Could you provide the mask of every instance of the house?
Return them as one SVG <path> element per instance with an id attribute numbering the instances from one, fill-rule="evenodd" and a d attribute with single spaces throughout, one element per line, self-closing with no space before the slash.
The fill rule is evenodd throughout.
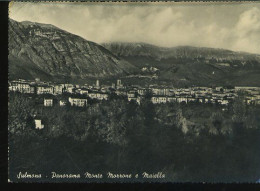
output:
<path id="1" fill-rule="evenodd" d="M 36 90 L 37 94 L 53 94 L 54 88 L 53 87 L 46 84 L 40 84 L 42 85 L 38 85 L 36 89 L 38 90 Z"/>
<path id="2" fill-rule="evenodd" d="M 71 87 L 75 87 L 74 86 L 73 84 L 65 83 L 67 84 L 63 84 L 65 88 Z"/>
<path id="3" fill-rule="evenodd" d="M 65 106 L 67 102 L 65 101 L 67 100 L 60 100 L 59 103 L 60 106 Z"/>
<path id="4" fill-rule="evenodd" d="M 120 79 L 118 79 L 117 82 L 116 88 L 118 89 L 123 88 L 123 85 Z"/>
<path id="5" fill-rule="evenodd" d="M 127 97 L 135 97 L 136 93 L 135 91 L 131 91 L 127 92 Z"/>
<path id="6" fill-rule="evenodd" d="M 182 103 L 183 102 L 187 103 L 187 98 L 185 97 L 177 97 L 176 99 L 178 103 Z"/>
<path id="7" fill-rule="evenodd" d="M 205 98 L 205 103 L 210 103 L 211 102 L 210 98 Z"/>
<path id="8" fill-rule="evenodd" d="M 152 88 L 152 93 L 155 95 L 170 95 L 169 90 L 170 89 L 160 88 Z"/>
<path id="9" fill-rule="evenodd" d="M 30 85 L 30 92 L 31 94 L 35 94 L 36 92 L 36 86 L 32 85 Z"/>
<path id="10" fill-rule="evenodd" d="M 120 95 L 125 95 L 123 96 L 127 95 L 127 92 L 125 91 L 116 90 L 115 93 L 115 94 Z"/>
<path id="11" fill-rule="evenodd" d="M 96 80 L 96 85 L 95 86 L 98 90 L 100 88 L 100 84 L 99 80 Z"/>
<path id="12" fill-rule="evenodd" d="M 146 94 L 146 90 L 144 89 L 138 89 L 137 92 L 138 94 L 144 96 Z"/>
<path id="13" fill-rule="evenodd" d="M 63 92 L 63 85 L 59 84 L 55 85 L 54 86 L 54 94 L 56 95 L 64 93 Z"/>
<path id="14" fill-rule="evenodd" d="M 224 87 L 216 87 L 215 90 L 219 92 L 224 89 L 222 88 Z"/>
<path id="15" fill-rule="evenodd" d="M 80 89 L 79 92 L 81 94 L 88 94 L 88 90 L 86 89 Z"/>
<path id="16" fill-rule="evenodd" d="M 99 93 L 93 92 L 94 93 L 89 93 L 88 95 L 91 99 L 106 100 L 108 99 L 108 94 L 103 93 Z"/>
<path id="17" fill-rule="evenodd" d="M 167 100 L 169 102 L 176 102 L 176 98 L 174 97 L 168 97 Z"/>
<path id="18" fill-rule="evenodd" d="M 12 91 L 17 91 L 23 93 L 31 93 L 31 88 L 29 84 L 25 82 L 21 81 L 12 81 L 11 83 L 10 81 L 9 90 Z"/>
<path id="19" fill-rule="evenodd" d="M 66 87 L 68 88 L 66 89 L 68 93 L 72 93 L 71 94 L 75 92 L 75 88 L 72 86 L 68 86 L 70 87 Z"/>
<path id="20" fill-rule="evenodd" d="M 228 105 L 229 101 L 227 100 L 221 100 L 220 103 L 222 105 Z"/>
<path id="21" fill-rule="evenodd" d="M 83 107 L 87 105 L 87 99 L 77 98 L 73 98 L 69 97 L 69 102 L 71 106 L 74 106 Z"/>
<path id="22" fill-rule="evenodd" d="M 43 129 L 44 127 L 44 126 L 41 121 L 41 119 L 37 119 L 33 120 L 35 121 L 35 129 Z"/>
<path id="23" fill-rule="evenodd" d="M 53 99 L 48 99 L 44 98 L 44 106 L 49 107 L 53 106 Z"/>
<path id="24" fill-rule="evenodd" d="M 112 83 L 111 88 L 115 89 L 116 85 L 115 87 L 115 83 Z"/>
<path id="25" fill-rule="evenodd" d="M 167 101 L 167 97 L 159 96 L 155 96 L 157 97 L 153 96 L 151 99 L 152 103 L 156 104 L 161 103 L 166 103 Z"/>

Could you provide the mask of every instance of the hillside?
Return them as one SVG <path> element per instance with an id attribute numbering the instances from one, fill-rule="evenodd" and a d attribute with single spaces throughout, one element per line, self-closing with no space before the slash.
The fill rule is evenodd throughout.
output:
<path id="1" fill-rule="evenodd" d="M 120 77 L 124 79 L 126 83 L 137 83 L 147 84 L 156 83 L 171 84 L 175 86 L 184 86 L 199 85 L 203 86 L 220 85 L 227 85 L 260 86 L 260 55 L 241 52 L 236 52 L 228 50 L 200 47 L 183 46 L 168 48 L 156 46 L 144 43 L 129 43 L 119 42 L 99 44 L 89 41 L 49 24 L 43 24 L 26 21 L 22 22 L 16 22 L 10 18 L 9 27 L 9 79 L 15 79 L 19 78 L 28 79 L 33 79 L 37 77 L 46 80 L 72 81 L 79 80 L 85 81 L 97 78 L 103 78 L 109 80 Z"/>
<path id="2" fill-rule="evenodd" d="M 198 47 L 183 46 L 168 48 L 160 47 L 144 43 L 124 43 L 107 43 L 101 44 L 106 48 L 116 55 L 136 66 L 141 69 L 153 67 L 158 69 L 157 73 L 159 81 L 166 81 L 171 83 L 174 85 L 186 86 L 195 85 L 203 85 L 207 86 L 212 85 L 235 85 L 256 86 L 260 86 L 260 55 L 252 54 L 221 49 Z"/>
<path id="3" fill-rule="evenodd" d="M 10 19 L 9 26 L 9 78 L 12 79 L 17 78 L 32 79 L 38 77 L 44 80 L 57 79 L 70 79 L 77 78 L 82 79 L 92 77 L 107 77 L 125 75 L 136 70 L 136 68 L 127 62 L 119 58 L 103 47 L 93 42 L 89 41 L 60 29 L 52 25 L 29 22 L 30 21 L 18 22 Z"/>

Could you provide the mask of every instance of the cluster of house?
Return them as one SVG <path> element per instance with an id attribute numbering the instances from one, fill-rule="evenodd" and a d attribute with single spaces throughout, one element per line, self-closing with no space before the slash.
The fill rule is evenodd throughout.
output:
<path id="1" fill-rule="evenodd" d="M 68 104 L 68 103 L 72 106 L 74 106 L 83 107 L 87 105 L 87 99 L 83 98 L 75 98 L 69 97 L 68 100 L 59 100 L 59 104 L 60 106 L 64 106 Z M 52 107 L 54 103 L 54 100 L 51 98 L 44 98 L 44 106 L 48 107 Z"/>
<path id="2" fill-rule="evenodd" d="M 119 78 L 116 84 L 113 82 L 111 86 L 107 85 L 101 85 L 98 79 L 94 85 L 55 84 L 46 82 L 41 82 L 38 78 L 34 81 L 18 80 L 9 82 L 9 91 L 18 91 L 23 93 L 46 94 L 50 94 L 55 95 L 62 94 L 66 92 L 75 96 L 71 97 L 67 100 L 60 100 L 58 105 L 62 106 L 68 104 L 81 107 L 87 104 L 87 99 L 79 98 L 76 97 L 77 94 L 85 95 L 91 99 L 104 100 L 108 99 L 109 94 L 114 93 L 118 95 L 122 95 L 127 97 L 128 101 L 136 101 L 139 105 L 142 99 L 148 92 L 151 96 L 151 101 L 155 104 L 171 102 L 187 103 L 189 102 L 212 103 L 218 103 L 222 105 L 226 105 L 230 103 L 234 98 L 238 96 L 238 91 L 243 91 L 246 93 L 245 102 L 248 104 L 260 104 L 260 87 L 236 87 L 232 88 L 216 87 L 200 87 L 178 88 L 164 86 L 164 87 L 156 85 L 150 85 L 145 88 L 137 85 L 135 86 L 132 85 L 124 86 Z M 44 101 L 44 106 L 53 106 L 53 100 L 45 98 Z"/>
<path id="3" fill-rule="evenodd" d="M 218 103 L 222 105 L 228 105 L 234 98 L 238 96 L 238 92 L 241 91 L 246 92 L 245 101 L 248 104 L 260 104 L 260 87 L 237 87 L 233 88 L 213 87 L 215 88 L 207 87 L 201 87 L 179 88 L 164 87 L 152 86 L 148 86 L 150 87 L 145 89 L 140 87 L 136 87 L 126 92 L 121 92 L 121 94 L 125 94 L 128 98 L 129 101 L 134 100 L 139 104 L 141 99 L 148 91 L 152 95 L 151 98 L 152 103 L 157 104 L 161 103 L 174 102 L 182 103 L 182 102 L 186 103 L 190 102 L 211 103 Z"/>

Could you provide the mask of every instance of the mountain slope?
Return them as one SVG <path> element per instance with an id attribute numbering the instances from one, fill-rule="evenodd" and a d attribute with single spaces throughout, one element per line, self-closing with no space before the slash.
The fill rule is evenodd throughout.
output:
<path id="1" fill-rule="evenodd" d="M 231 51 L 222 49 L 206 48 L 183 46 L 169 48 L 159 47 L 144 43 L 124 43 L 107 43 L 101 44 L 106 48 L 116 55 L 126 60 L 140 69 L 152 67 L 159 69 L 158 75 L 158 79 L 164 81 L 169 81 L 175 85 L 186 86 L 195 85 L 237 85 L 256 86 L 260 86 L 260 55 Z"/>
<path id="2" fill-rule="evenodd" d="M 9 78 L 20 78 L 29 79 L 37 77 L 40 77 L 44 79 L 67 78 L 80 78 L 82 79 L 90 77 L 108 77 L 128 74 L 136 70 L 136 68 L 127 62 L 119 58 L 103 47 L 93 42 L 88 41 L 80 37 L 60 29 L 52 25 L 29 22 L 30 21 L 19 22 L 9 19 Z"/>
<path id="3" fill-rule="evenodd" d="M 239 60 L 241 61 L 256 60 L 260 61 L 260 55 L 247 53 L 243 52 L 236 52 L 228 50 L 212 48 L 202 47 L 183 46 L 171 47 L 172 48 L 161 47 L 145 43 L 133 43 L 116 42 L 112 43 L 103 43 L 102 46 L 109 50 L 118 56 L 144 56 L 153 58 L 158 60 L 170 58 L 204 58 L 208 60 L 213 58 L 221 60 Z"/>

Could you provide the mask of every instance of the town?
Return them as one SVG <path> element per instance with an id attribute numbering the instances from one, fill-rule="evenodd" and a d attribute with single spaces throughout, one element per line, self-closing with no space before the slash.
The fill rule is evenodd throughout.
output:
<path id="1" fill-rule="evenodd" d="M 147 87 L 142 87 L 138 85 L 132 85 L 124 86 L 121 80 L 119 79 L 110 86 L 108 85 L 102 85 L 98 79 L 94 85 L 84 84 L 86 85 L 68 84 L 58 84 L 50 82 L 44 82 L 37 78 L 34 80 L 22 80 L 24 79 L 14 80 L 9 82 L 9 91 L 17 91 L 23 93 L 40 95 L 45 94 L 57 95 L 67 93 L 71 95 L 67 100 L 59 100 L 59 105 L 64 107 L 67 103 L 73 106 L 84 107 L 87 103 L 87 99 L 79 96 L 80 95 L 84 95 L 91 99 L 104 100 L 108 100 L 109 95 L 113 93 L 117 95 L 126 96 L 129 102 L 132 100 L 140 104 L 141 100 L 147 93 L 151 93 L 151 100 L 153 104 L 172 102 L 185 103 L 191 102 L 210 103 L 217 103 L 221 105 L 227 105 L 237 96 L 239 91 L 243 91 L 245 94 L 245 100 L 246 104 L 260 104 L 260 87 L 200 87 L 178 88 L 164 86 L 164 87 L 156 85 L 150 85 Z M 53 99 L 47 98 L 44 101 L 44 106 L 53 106 Z"/>

